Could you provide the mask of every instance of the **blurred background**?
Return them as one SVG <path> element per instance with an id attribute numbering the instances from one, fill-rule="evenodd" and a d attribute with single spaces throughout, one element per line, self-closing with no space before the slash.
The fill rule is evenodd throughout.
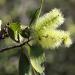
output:
<path id="1" fill-rule="evenodd" d="M 72 44 L 70 48 L 68 48 L 60 47 L 55 50 L 47 50 L 46 53 L 46 69 L 45 71 L 46 75 L 75 75 L 75 43 L 74 45 L 75 41 L 75 0 L 45 0 L 42 12 L 41 16 L 42 15 L 45 13 L 49 12 L 51 9 L 56 8 L 60 9 L 63 13 L 65 18 L 65 22 L 64 23 L 60 28 L 64 30 L 68 30 L 71 34 L 71 37 L 73 41 L 73 46 Z M 27 25 L 28 25 L 30 21 L 32 15 L 35 10 L 40 7 L 40 0 L 0 0 L 0 19 L 3 20 L 4 25 L 5 24 L 12 21 L 14 22 L 18 21 L 22 23 L 20 24 Z M 19 48 L 12 50 L 1 53 L 0 54 L 0 75 L 18 75 L 18 65 L 20 50 Z M 17 44 L 10 39 L 11 38 L 7 38 L 3 40 L 0 40 L 0 49 L 11 46 Z"/>

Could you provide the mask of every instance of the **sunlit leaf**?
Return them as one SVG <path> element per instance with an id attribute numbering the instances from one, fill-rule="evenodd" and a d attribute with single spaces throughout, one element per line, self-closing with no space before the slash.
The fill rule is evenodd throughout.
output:
<path id="1" fill-rule="evenodd" d="M 19 36 L 21 29 L 20 28 L 20 24 L 16 23 L 12 23 L 9 25 L 8 32 L 10 37 L 17 42 L 19 42 Z"/>
<path id="2" fill-rule="evenodd" d="M 40 46 L 36 45 L 35 45 L 30 48 L 28 48 L 28 52 L 30 57 L 30 62 L 32 66 L 36 71 L 37 72 L 41 74 L 43 73 L 45 68 L 44 67 L 45 55 L 43 51 L 44 51 Z"/>

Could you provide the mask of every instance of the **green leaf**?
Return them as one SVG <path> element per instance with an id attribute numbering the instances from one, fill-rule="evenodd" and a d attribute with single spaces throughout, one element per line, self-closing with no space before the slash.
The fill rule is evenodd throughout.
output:
<path id="1" fill-rule="evenodd" d="M 30 17 L 31 17 L 30 25 L 34 23 L 36 20 L 38 16 L 40 8 L 37 9 L 32 13 Z"/>
<path id="2" fill-rule="evenodd" d="M 31 18 L 30 25 L 36 22 L 36 21 L 39 17 L 41 13 L 44 0 L 41 0 L 41 4 L 39 8 L 35 10 L 33 14 L 32 13 Z"/>
<path id="3" fill-rule="evenodd" d="M 37 14 L 37 19 L 40 17 L 43 6 L 44 0 L 41 0 L 41 3 L 38 15 Z"/>
<path id="4" fill-rule="evenodd" d="M 26 55 L 22 52 L 21 53 L 19 63 L 19 75 L 32 75 L 32 71 L 30 65 L 30 63 Z"/>
<path id="5" fill-rule="evenodd" d="M 21 33 L 20 33 L 22 37 L 27 38 L 29 38 L 30 34 L 30 31 L 28 27 L 27 27 L 23 30 L 21 30 Z"/>
<path id="6" fill-rule="evenodd" d="M 36 71 L 37 72 L 41 74 L 42 74 L 45 68 L 44 67 L 45 56 L 44 51 L 40 46 L 36 45 L 32 46 L 32 47 L 28 49 L 28 52 L 30 57 L 30 61 L 32 66 Z"/>
<path id="7" fill-rule="evenodd" d="M 19 42 L 19 36 L 21 29 L 20 28 L 20 24 L 16 23 L 11 23 L 8 28 L 8 31 L 9 35 L 14 41 Z"/>

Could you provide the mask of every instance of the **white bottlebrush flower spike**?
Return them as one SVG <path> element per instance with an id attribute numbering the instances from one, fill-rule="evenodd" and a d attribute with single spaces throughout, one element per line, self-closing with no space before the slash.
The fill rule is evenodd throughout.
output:
<path id="1" fill-rule="evenodd" d="M 37 40 L 40 45 L 44 48 L 55 48 L 60 46 L 63 41 L 66 47 L 69 47 L 72 42 L 69 36 L 69 33 L 61 30 L 55 30 L 51 29 L 53 30 L 45 29 L 47 30 L 43 30 L 41 34 L 40 32 L 41 35 L 39 35 L 40 39 L 39 41 L 39 39 Z"/>
<path id="2" fill-rule="evenodd" d="M 41 17 L 37 19 L 36 24 L 35 22 L 35 26 L 32 27 L 36 30 L 39 30 L 45 28 L 45 27 L 48 28 L 46 27 L 53 29 L 57 28 L 58 27 L 62 24 L 63 24 L 64 20 L 63 16 L 60 10 L 55 8 L 56 9 L 54 9 L 48 13 Z"/>
<path id="3" fill-rule="evenodd" d="M 0 32 L 1 30 L 2 20 L 0 20 Z"/>
<path id="4" fill-rule="evenodd" d="M 64 39 L 64 43 L 66 47 L 69 47 L 72 43 L 72 41 L 70 37 L 68 35 L 67 38 Z"/>
<path id="5" fill-rule="evenodd" d="M 64 18 L 60 10 L 55 8 L 56 9 L 54 9 L 48 13 L 41 17 L 37 19 L 36 23 L 32 26 L 33 33 L 34 39 L 36 42 L 36 43 L 40 44 L 43 48 L 54 48 L 59 47 L 63 42 L 65 46 L 68 47 L 72 44 L 72 42 L 70 38 L 70 34 L 69 33 L 65 31 L 55 29 L 58 27 L 62 24 L 63 24 L 64 20 Z"/>

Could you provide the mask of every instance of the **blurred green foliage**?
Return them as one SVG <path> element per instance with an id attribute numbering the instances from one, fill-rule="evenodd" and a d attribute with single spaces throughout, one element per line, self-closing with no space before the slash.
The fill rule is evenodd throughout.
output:
<path id="1" fill-rule="evenodd" d="M 32 14 L 31 13 L 35 11 L 39 6 L 40 4 L 40 0 L 0 0 L 0 19 L 2 19 L 4 23 L 5 24 L 9 22 L 19 21 L 23 24 L 27 25 L 29 23 L 30 19 L 29 15 L 31 16 Z M 69 48 L 65 48 L 61 47 L 56 50 L 53 51 L 53 50 L 46 51 L 46 60 L 47 58 L 46 65 L 46 75 L 75 75 L 75 48 L 75 44 L 74 44 Z M 75 42 L 75 0 L 45 0 L 45 1 L 42 14 L 40 15 L 44 14 L 44 13 L 49 11 L 53 8 L 58 8 L 62 10 L 60 11 L 63 11 L 65 19 L 65 21 L 64 25 L 59 28 L 70 31 L 71 35 L 72 35 L 73 43 Z M 16 50 L 5 51 L 7 52 L 0 53 L 0 75 L 18 75 L 18 66 L 19 50 L 21 49 L 14 49 Z M 15 42 L 11 43 L 12 40 L 8 40 L 10 39 L 8 37 L 7 39 L 2 41 L 1 39 L 0 42 L 0 49 L 6 47 L 7 47 L 14 44 L 14 43 Z"/>

